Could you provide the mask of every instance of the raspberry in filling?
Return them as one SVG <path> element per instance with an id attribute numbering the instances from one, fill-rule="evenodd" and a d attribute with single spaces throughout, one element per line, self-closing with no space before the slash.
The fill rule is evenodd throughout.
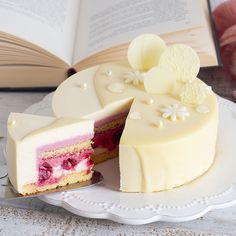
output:
<path id="1" fill-rule="evenodd" d="M 77 160 L 73 158 L 69 158 L 65 160 L 61 163 L 63 164 L 61 165 L 63 169 L 69 170 L 75 166 L 77 165 Z"/>
<path id="2" fill-rule="evenodd" d="M 102 133 L 96 133 L 93 139 L 93 142 L 92 147 L 95 148 L 100 147 L 108 149 L 110 151 L 114 150 L 118 145 L 124 128 L 124 125 L 122 125 L 118 127 Z"/>
<path id="3" fill-rule="evenodd" d="M 71 171 L 79 171 L 75 168 L 81 163 L 82 167 L 78 167 L 80 171 L 91 171 L 91 170 L 93 166 L 94 165 L 92 160 L 90 160 L 91 155 L 94 151 L 91 149 L 83 149 L 79 151 L 81 152 L 71 153 L 66 153 L 62 155 L 54 156 L 44 159 L 39 160 L 39 165 L 38 180 L 37 184 L 41 186 L 47 184 L 52 184 L 60 181 L 61 178 L 66 175 L 71 174 Z M 82 162 L 83 160 L 87 160 L 85 163 L 85 167 Z"/>
<path id="4" fill-rule="evenodd" d="M 94 165 L 94 161 L 92 159 L 88 159 L 87 164 L 88 167 L 87 174 L 90 173 L 93 166 Z"/>
<path id="5" fill-rule="evenodd" d="M 47 180 L 51 177 L 52 171 L 52 167 L 49 163 L 45 162 L 39 167 L 39 182 L 43 182 Z"/>

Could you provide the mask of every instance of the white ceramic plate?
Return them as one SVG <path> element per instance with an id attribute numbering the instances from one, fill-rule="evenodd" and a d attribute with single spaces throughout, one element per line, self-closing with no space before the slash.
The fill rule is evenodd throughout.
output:
<path id="1" fill-rule="evenodd" d="M 181 187 L 168 191 L 148 194 L 126 193 L 119 192 L 119 175 L 118 158 L 96 166 L 96 169 L 100 171 L 104 176 L 105 180 L 103 184 L 91 188 L 78 190 L 70 192 L 65 192 L 52 194 L 40 197 L 40 199 L 50 204 L 62 207 L 69 211 L 81 216 L 93 218 L 109 219 L 118 222 L 128 224 L 145 224 L 157 221 L 169 221 L 176 222 L 192 220 L 202 216 L 211 210 L 228 207 L 236 203 L 236 170 L 235 172 L 236 163 L 236 105 L 224 99 L 219 98 L 220 110 L 220 117 L 216 157 L 213 165 L 208 172 L 196 180 Z M 52 115 L 51 106 L 51 99 L 52 95 L 50 94 L 41 102 L 33 105 L 25 111 L 27 113 L 45 115 Z"/>

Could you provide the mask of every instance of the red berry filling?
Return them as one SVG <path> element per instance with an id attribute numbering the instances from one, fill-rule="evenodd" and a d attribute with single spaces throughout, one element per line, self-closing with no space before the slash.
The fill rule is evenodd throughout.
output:
<path id="1" fill-rule="evenodd" d="M 43 182 L 47 180 L 51 177 L 52 171 L 52 167 L 49 163 L 45 162 L 39 167 L 39 182 Z"/>
<path id="2" fill-rule="evenodd" d="M 39 160 L 38 179 L 37 185 L 51 184 L 59 181 L 62 176 L 69 174 L 65 171 L 74 170 L 75 170 L 76 166 L 83 160 L 87 160 L 87 167 L 89 171 L 91 170 L 93 166 L 93 162 L 90 158 L 93 151 L 92 149 L 84 149 L 77 153 L 69 153 L 65 154 L 55 157 L 47 158 L 47 161 L 43 159 Z M 60 173 L 58 177 L 58 174 L 61 170 L 61 175 Z M 56 168 L 55 171 L 56 171 L 54 174 L 54 168 Z"/>
<path id="3" fill-rule="evenodd" d="M 85 159 L 90 158 L 90 157 L 93 153 L 94 152 L 91 148 L 90 150 L 87 150 L 81 153 L 80 156 L 80 160 L 84 160 Z"/>
<path id="4" fill-rule="evenodd" d="M 110 151 L 114 150 L 118 145 L 124 128 L 124 124 L 120 125 L 120 126 L 110 130 L 106 132 L 100 133 L 95 133 L 95 135 L 93 139 L 93 143 L 92 147 L 95 148 L 100 147 L 108 149 Z"/>
<path id="5" fill-rule="evenodd" d="M 93 166 L 94 164 L 93 160 L 92 159 L 88 159 L 87 164 L 87 165 L 89 168 Z"/>
<path id="6" fill-rule="evenodd" d="M 94 164 L 94 163 L 92 159 L 88 159 L 87 164 L 87 165 L 89 169 L 87 170 L 87 174 L 89 174 L 90 173 L 92 168 L 93 168 Z"/>
<path id="7" fill-rule="evenodd" d="M 63 169 L 69 170 L 75 166 L 77 165 L 77 160 L 73 158 L 69 158 L 65 160 L 61 163 L 63 164 L 61 165 Z"/>

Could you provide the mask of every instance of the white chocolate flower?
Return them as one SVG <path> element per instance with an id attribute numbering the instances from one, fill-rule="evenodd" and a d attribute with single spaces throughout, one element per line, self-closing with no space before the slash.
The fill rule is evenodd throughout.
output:
<path id="1" fill-rule="evenodd" d="M 177 119 L 186 120 L 184 119 L 190 115 L 186 107 L 178 105 L 179 104 L 172 104 L 174 105 L 169 104 L 171 105 L 166 105 L 162 108 L 160 110 L 161 114 L 162 112 L 162 117 L 166 119 L 170 119 L 172 121 L 176 121 Z"/>
<path id="2" fill-rule="evenodd" d="M 132 83 L 134 85 L 140 85 L 138 84 L 143 83 L 144 75 L 145 74 L 138 71 L 130 71 L 125 73 L 124 73 L 122 77 L 124 78 L 126 84 L 127 83 Z"/>

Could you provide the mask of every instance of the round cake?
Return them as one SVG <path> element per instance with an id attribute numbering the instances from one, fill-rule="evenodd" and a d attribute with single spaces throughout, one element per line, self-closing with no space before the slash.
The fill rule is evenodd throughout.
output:
<path id="1" fill-rule="evenodd" d="M 141 35 L 132 42 L 128 50 L 128 62 L 109 63 L 93 67 L 75 74 L 60 85 L 54 94 L 52 105 L 56 117 L 77 117 L 95 120 L 94 152 L 93 159 L 97 163 L 117 156 L 119 149 L 120 181 L 120 190 L 126 192 L 149 192 L 167 190 L 187 183 L 200 176 L 209 169 L 214 160 L 218 121 L 218 106 L 217 99 L 211 88 L 196 77 L 199 71 L 200 63 L 197 55 L 189 46 L 178 44 L 167 47 L 157 35 Z"/>

